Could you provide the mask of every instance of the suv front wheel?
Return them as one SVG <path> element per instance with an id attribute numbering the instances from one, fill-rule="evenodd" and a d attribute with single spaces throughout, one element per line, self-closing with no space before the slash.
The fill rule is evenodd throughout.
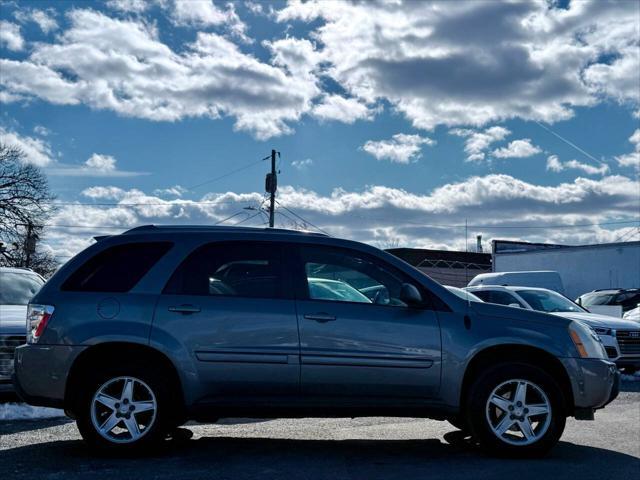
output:
<path id="1" fill-rule="evenodd" d="M 98 448 L 116 450 L 142 449 L 155 444 L 164 438 L 169 430 L 172 406 L 170 393 L 161 377 L 150 368 L 142 365 L 110 368 L 85 379 L 81 392 L 77 397 L 77 426 L 83 438 L 91 445 Z"/>
<path id="2" fill-rule="evenodd" d="M 469 424 L 473 435 L 484 449 L 491 454 L 503 456 L 538 456 L 544 454 L 557 443 L 565 427 L 566 417 L 562 393 L 556 381 L 543 370 L 532 365 L 511 363 L 497 365 L 487 370 L 477 378 L 469 390 L 469 396 L 467 400 Z"/>

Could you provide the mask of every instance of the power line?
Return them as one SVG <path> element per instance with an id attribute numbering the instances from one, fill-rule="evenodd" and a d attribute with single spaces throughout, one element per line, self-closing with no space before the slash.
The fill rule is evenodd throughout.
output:
<path id="1" fill-rule="evenodd" d="M 305 219 L 288 208 L 276 200 L 275 203 L 277 203 L 280 207 L 285 209 L 287 211 L 307 224 L 308 224 L 315 228 L 322 233 L 326 235 L 331 236 L 329 233 Z"/>
<path id="2" fill-rule="evenodd" d="M 222 179 L 237 173 L 245 170 L 265 160 L 260 158 L 260 160 L 252 162 L 243 166 L 233 170 L 221 175 L 205 181 L 189 187 L 187 187 L 188 190 L 192 190 L 198 188 L 202 186 Z"/>
<path id="3" fill-rule="evenodd" d="M 108 203 L 102 202 L 98 203 L 82 202 L 51 202 L 48 204 L 55 206 L 107 206 L 112 207 L 145 206 L 182 206 L 196 204 L 211 204 L 215 205 L 220 204 L 225 204 L 246 203 L 248 200 L 204 201 L 196 201 L 179 199 L 181 200 L 174 203 L 168 201 L 166 202 L 138 202 Z"/>

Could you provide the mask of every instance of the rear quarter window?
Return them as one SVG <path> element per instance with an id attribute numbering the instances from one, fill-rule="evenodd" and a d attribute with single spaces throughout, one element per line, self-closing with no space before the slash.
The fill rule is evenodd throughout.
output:
<path id="1" fill-rule="evenodd" d="M 146 242 L 142 243 L 132 243 L 113 246 L 98 253 L 89 259 L 74 272 L 62 285 L 62 291 L 95 292 L 126 292 L 132 289 L 141 279 L 173 245 L 171 242 Z"/>

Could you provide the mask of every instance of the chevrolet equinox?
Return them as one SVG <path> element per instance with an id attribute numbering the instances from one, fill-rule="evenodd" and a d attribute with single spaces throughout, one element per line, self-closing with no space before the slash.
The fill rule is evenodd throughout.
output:
<path id="1" fill-rule="evenodd" d="M 90 446 L 115 450 L 145 448 L 157 443 L 186 421 L 211 422 L 223 417 L 326 417 L 387 416 L 423 417 L 447 421 L 467 432 L 488 453 L 527 457 L 544 453 L 560 439 L 568 416 L 587 420 L 617 395 L 619 376 L 594 331 L 582 322 L 512 307 L 465 301 L 402 260 L 370 246 L 313 233 L 234 227 L 173 227 L 143 226 L 115 236 L 103 237 L 63 266 L 32 299 L 27 312 L 27 344 L 16 348 L 14 383 L 21 397 L 30 404 L 64 408 Z"/>

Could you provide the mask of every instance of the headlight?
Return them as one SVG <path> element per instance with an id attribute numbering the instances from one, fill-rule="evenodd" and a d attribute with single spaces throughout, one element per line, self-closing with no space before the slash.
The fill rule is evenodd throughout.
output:
<path id="1" fill-rule="evenodd" d="M 581 358 L 593 358 L 602 359 L 607 358 L 605 349 L 596 333 L 588 326 L 578 321 L 572 321 L 568 328 L 570 336 Z"/>
<path id="2" fill-rule="evenodd" d="M 593 329 L 597 335 L 606 335 L 610 336 L 613 335 L 612 330 L 613 329 L 601 327 L 593 327 Z"/>

